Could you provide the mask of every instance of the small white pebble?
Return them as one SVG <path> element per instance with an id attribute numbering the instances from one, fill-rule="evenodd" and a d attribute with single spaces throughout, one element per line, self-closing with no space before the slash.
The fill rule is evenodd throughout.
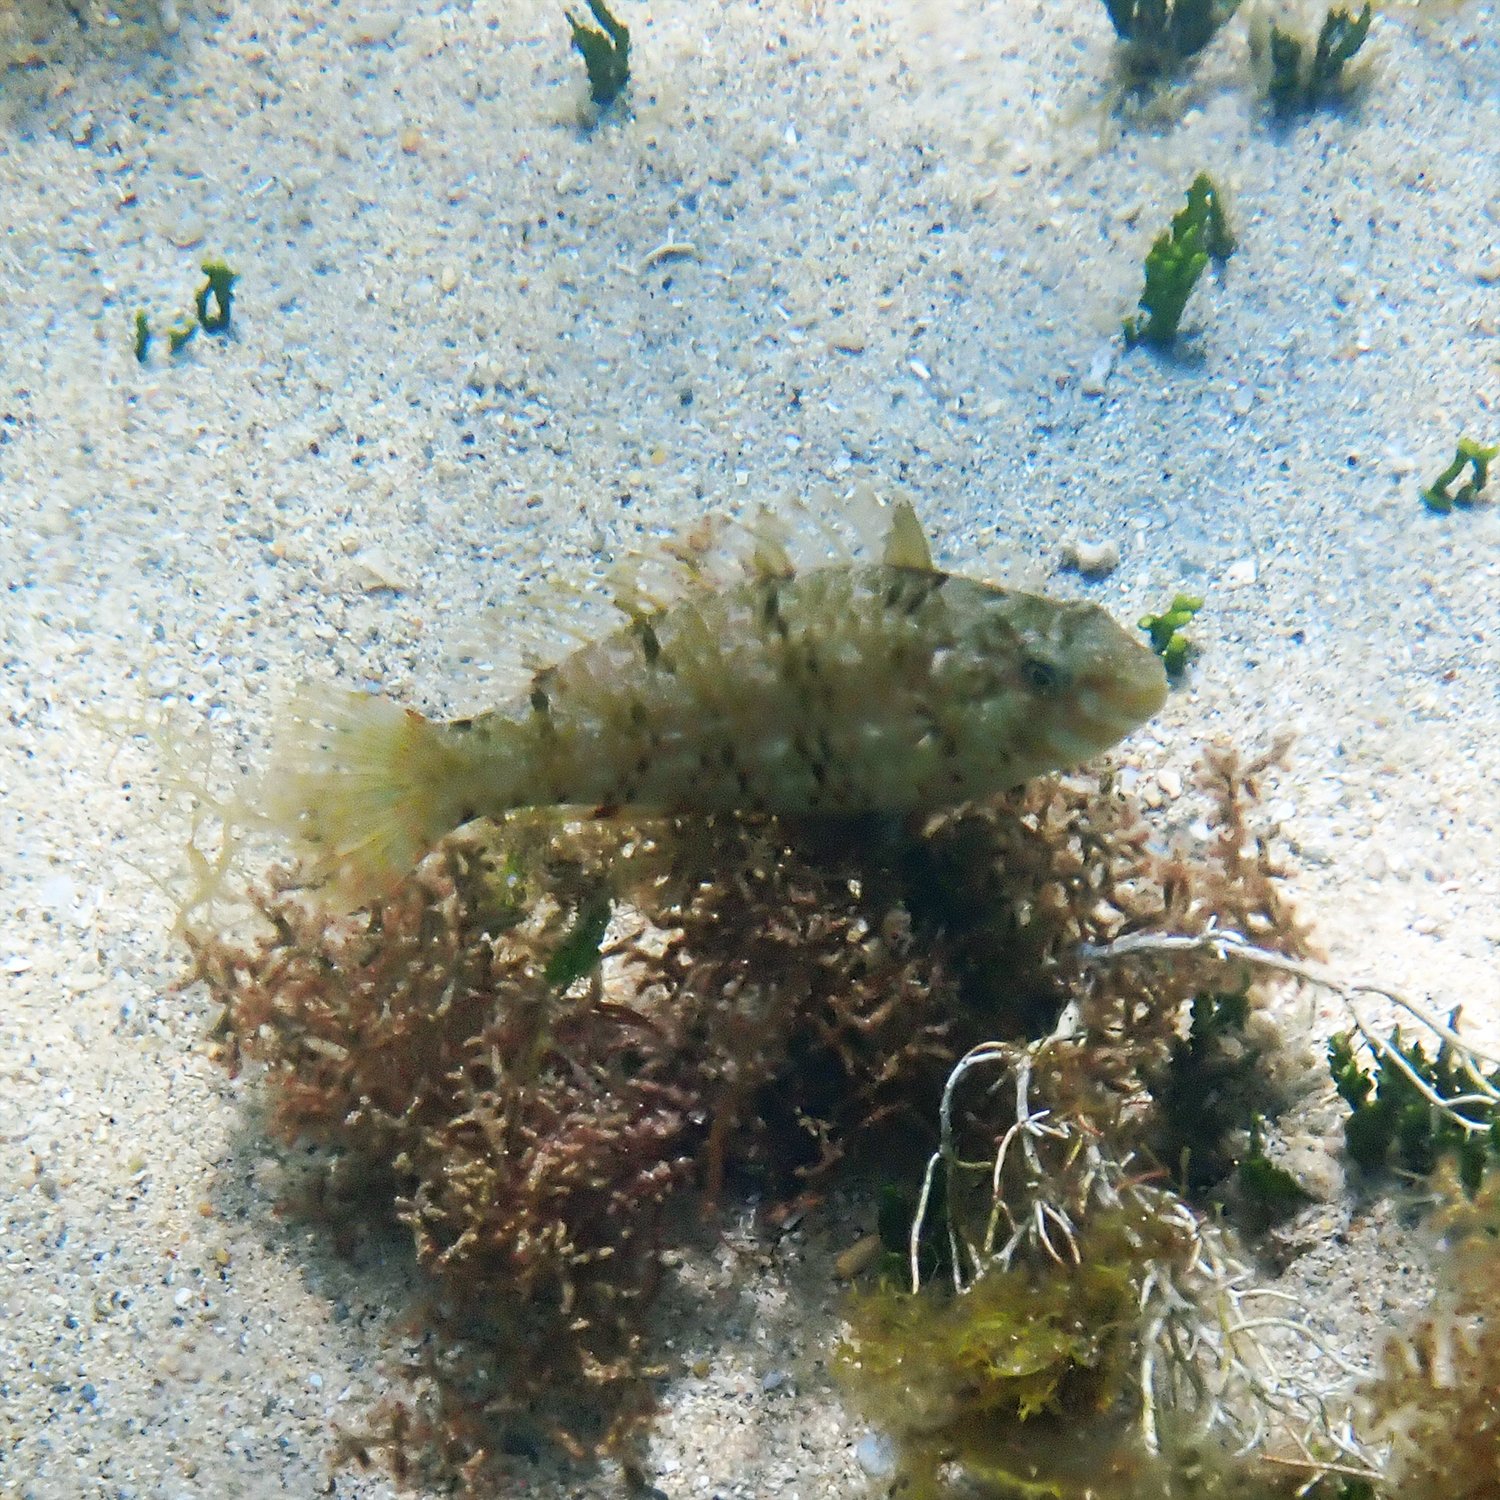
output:
<path id="1" fill-rule="evenodd" d="M 205 235 L 205 227 L 202 220 L 195 214 L 189 212 L 166 224 L 163 231 L 169 242 L 179 249 L 189 249 L 201 244 Z"/>
<path id="2" fill-rule="evenodd" d="M 1112 540 L 1097 542 L 1068 539 L 1063 542 L 1061 550 L 1064 564 L 1087 576 L 1094 577 L 1105 577 L 1119 565 L 1120 551 L 1118 544 Z"/>
<path id="3" fill-rule="evenodd" d="M 445 294 L 450 293 L 457 287 L 459 280 L 459 273 L 456 267 L 450 264 L 443 267 L 440 273 L 438 282 L 440 290 Z"/>
<path id="4" fill-rule="evenodd" d="M 400 591 L 408 587 L 407 582 L 390 559 L 378 548 L 367 548 L 359 553 L 352 561 L 351 568 L 358 584 L 365 592 L 386 591 Z"/>
<path id="5" fill-rule="evenodd" d="M 350 23 L 347 34 L 350 42 L 357 46 L 376 46 L 389 42 L 402 23 L 403 15 L 399 9 L 394 9 L 361 13 Z"/>
<path id="6" fill-rule="evenodd" d="M 895 1453 L 893 1443 L 884 1433 L 866 1432 L 855 1445 L 855 1459 L 864 1472 L 874 1478 L 883 1478 L 893 1473 L 895 1466 Z"/>
<path id="7" fill-rule="evenodd" d="M 1098 396 L 1105 392 L 1109 375 L 1113 367 L 1114 355 L 1112 347 L 1108 345 L 1101 345 L 1092 356 L 1090 363 L 1080 382 L 1080 388 L 1085 395 Z"/>
<path id="8" fill-rule="evenodd" d="M 1233 588 L 1247 586 L 1256 582 L 1257 568 L 1254 559 L 1246 558 L 1237 560 L 1229 565 L 1224 577 L 1225 586 Z"/>

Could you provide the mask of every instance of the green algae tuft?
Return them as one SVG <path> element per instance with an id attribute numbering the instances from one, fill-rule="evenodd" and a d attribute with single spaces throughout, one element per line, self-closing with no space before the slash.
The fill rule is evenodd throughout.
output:
<path id="1" fill-rule="evenodd" d="M 1178 677 L 1184 671 L 1193 644 L 1181 631 L 1203 607 L 1204 601 L 1201 597 L 1178 593 L 1169 608 L 1161 614 L 1148 614 L 1138 621 L 1139 628 L 1149 633 L 1151 648 L 1161 657 L 1169 676 Z"/>
<path id="2" fill-rule="evenodd" d="M 1202 50 L 1238 8 L 1239 0 L 1104 0 L 1105 8 L 1122 45 L 1126 70 L 1137 77 L 1148 77 L 1175 68 Z"/>
<path id="3" fill-rule="evenodd" d="M 1456 506 L 1465 507 L 1476 504 L 1488 483 L 1489 465 L 1500 456 L 1500 445 L 1485 446 L 1470 438 L 1460 437 L 1454 458 L 1432 482 L 1421 491 L 1421 497 L 1428 510 L 1445 515 Z M 1451 487 L 1467 467 L 1471 476 L 1454 491 Z"/>
<path id="4" fill-rule="evenodd" d="M 1208 174 L 1199 172 L 1188 189 L 1186 206 L 1173 217 L 1170 228 L 1159 235 L 1145 258 L 1145 285 L 1138 302 L 1142 311 L 1127 318 L 1123 326 L 1127 349 L 1143 342 L 1161 349 L 1173 344 L 1187 300 L 1210 259 L 1223 263 L 1237 247 L 1220 194 Z"/>
<path id="5" fill-rule="evenodd" d="M 597 107 L 606 108 L 623 92 L 629 80 L 630 29 L 612 15 L 603 0 L 585 0 L 598 28 L 580 21 L 572 12 L 564 12 L 570 28 L 572 46 L 583 58 L 588 79 L 591 100 Z"/>

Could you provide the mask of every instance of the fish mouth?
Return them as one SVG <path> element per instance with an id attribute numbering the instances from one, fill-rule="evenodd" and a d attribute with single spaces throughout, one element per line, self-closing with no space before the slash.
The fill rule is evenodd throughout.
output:
<path id="1" fill-rule="evenodd" d="M 1154 654 L 1146 650 L 1126 661 L 1079 679 L 1067 709 L 1050 728 L 1054 748 L 1072 763 L 1080 763 L 1111 747 L 1155 715 L 1167 701 L 1168 685 L 1164 666 Z"/>
<path id="2" fill-rule="evenodd" d="M 1162 661 L 1153 653 L 1142 650 L 1128 666 L 1091 686 L 1098 701 L 1100 717 L 1120 725 L 1116 737 L 1121 737 L 1159 712 L 1168 698 L 1168 681 Z"/>

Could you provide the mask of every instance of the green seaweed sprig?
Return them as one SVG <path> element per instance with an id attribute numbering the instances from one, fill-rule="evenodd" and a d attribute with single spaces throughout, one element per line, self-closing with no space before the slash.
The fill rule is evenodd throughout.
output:
<path id="1" fill-rule="evenodd" d="M 199 324 L 191 319 L 182 316 L 166 329 L 169 351 L 174 355 L 180 353 L 198 332 Z"/>
<path id="2" fill-rule="evenodd" d="M 188 345 L 200 330 L 216 334 L 228 333 L 231 325 L 234 285 L 240 277 L 221 259 L 209 259 L 200 267 L 207 279 L 194 295 L 194 314 L 180 316 L 164 330 L 169 350 L 174 357 Z M 146 365 L 154 336 L 146 311 L 142 309 L 135 313 L 133 321 L 133 353 L 139 364 Z"/>
<path id="3" fill-rule="evenodd" d="M 195 310 L 199 325 L 208 333 L 223 333 L 228 331 L 231 325 L 233 288 L 239 277 L 223 260 L 208 260 L 203 263 L 201 268 L 207 280 L 195 295 Z M 211 314 L 207 308 L 211 298 L 216 309 Z"/>
<path id="4" fill-rule="evenodd" d="M 600 30 L 583 23 L 570 11 L 564 11 L 571 30 L 572 45 L 583 57 L 593 103 L 601 108 L 607 107 L 620 95 L 629 80 L 629 28 L 611 14 L 603 0 L 585 0 Z"/>
<path id="5" fill-rule="evenodd" d="M 548 960 L 544 970 L 545 981 L 559 990 L 565 990 L 597 968 L 601 958 L 600 947 L 613 912 L 612 898 L 603 892 L 589 895 L 579 908 L 568 931 Z"/>
<path id="6" fill-rule="evenodd" d="M 1475 503 L 1488 482 L 1489 464 L 1500 457 L 1500 445 L 1485 446 L 1470 438 L 1460 437 L 1453 461 L 1420 494 L 1429 511 L 1446 514 L 1456 506 L 1468 506 Z M 1471 469 L 1471 477 L 1455 490 L 1450 488 L 1466 467 Z"/>
<path id="7" fill-rule="evenodd" d="M 1352 1112 L 1345 1123 L 1346 1149 L 1358 1164 L 1373 1171 L 1391 1164 L 1425 1177 L 1445 1155 L 1455 1157 L 1461 1182 L 1470 1195 L 1478 1191 L 1488 1160 L 1500 1158 L 1500 1110 L 1477 1086 L 1477 1081 L 1445 1040 L 1430 1057 L 1419 1042 L 1404 1044 L 1398 1027 L 1384 1043 L 1368 1048 L 1374 1055 L 1373 1072 L 1368 1068 L 1351 1033 L 1338 1033 L 1328 1043 L 1329 1066 L 1336 1088 Z M 1500 1087 L 1500 1069 L 1484 1080 L 1491 1088 Z"/>
<path id="8" fill-rule="evenodd" d="M 1175 66 L 1203 49 L 1238 7 L 1239 0 L 1103 0 L 1117 35 L 1129 50 L 1129 61 L 1139 73 L 1157 72 Z"/>
<path id="9" fill-rule="evenodd" d="M 1284 115 L 1303 108 L 1314 108 L 1325 99 L 1341 92 L 1345 88 L 1344 68 L 1360 50 L 1368 35 L 1373 17 L 1372 6 L 1367 2 L 1357 16 L 1341 6 L 1328 10 L 1314 45 L 1272 23 L 1267 43 L 1271 71 L 1266 91 L 1275 109 Z"/>
<path id="10" fill-rule="evenodd" d="M 1175 677 L 1183 672 L 1193 643 L 1181 631 L 1203 607 L 1204 600 L 1200 597 L 1179 593 L 1174 598 L 1170 607 L 1161 614 L 1143 616 L 1138 622 L 1139 628 L 1148 632 L 1151 648 L 1161 657 L 1168 675 Z"/>
<path id="11" fill-rule="evenodd" d="M 1256 1053 L 1242 1045 L 1249 1008 L 1248 987 L 1223 992 L 1203 991 L 1193 997 L 1188 1034 L 1174 1040 L 1163 1075 L 1150 1086 L 1163 1126 L 1152 1147 L 1185 1193 L 1199 1193 L 1220 1181 L 1236 1164 L 1226 1148 L 1226 1137 L 1247 1123 L 1238 1107 L 1245 1081 L 1254 1076 Z"/>
<path id="12" fill-rule="evenodd" d="M 1238 1164 L 1236 1178 L 1242 1205 L 1252 1228 L 1269 1227 L 1282 1221 L 1312 1200 L 1307 1191 L 1290 1172 L 1270 1159 L 1264 1151 L 1261 1120 L 1252 1121 L 1250 1149 Z"/>
<path id="13" fill-rule="evenodd" d="M 1263 1118 L 1258 1106 L 1266 1093 L 1262 1055 L 1245 1034 L 1251 1007 L 1248 973 L 1238 989 L 1200 992 L 1193 997 L 1188 1034 L 1174 1039 L 1168 1064 L 1149 1086 L 1162 1124 L 1151 1149 L 1173 1175 L 1177 1189 L 1195 1200 L 1233 1175 L 1248 1227 L 1259 1229 L 1274 1224 L 1307 1201 L 1307 1193 L 1290 1173 L 1270 1160 L 1263 1147 Z"/>
<path id="14" fill-rule="evenodd" d="M 1143 311 L 1125 319 L 1123 327 L 1127 348 L 1142 342 L 1165 348 L 1175 339 L 1186 302 L 1209 260 L 1225 261 L 1237 246 L 1219 192 L 1209 175 L 1199 172 L 1188 189 L 1186 206 L 1173 217 L 1170 228 L 1157 237 L 1145 260 L 1145 285 L 1138 302 Z"/>

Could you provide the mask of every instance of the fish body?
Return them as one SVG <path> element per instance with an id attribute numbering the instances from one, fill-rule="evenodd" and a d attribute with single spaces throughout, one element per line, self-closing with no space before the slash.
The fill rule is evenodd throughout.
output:
<path id="1" fill-rule="evenodd" d="M 632 609 L 629 623 L 539 671 L 518 701 L 473 718 L 440 724 L 378 698 L 329 692 L 304 694 L 272 779 L 279 820 L 307 843 L 336 886 L 358 900 L 398 879 L 441 835 L 475 817 L 553 804 L 672 813 L 750 812 L 791 816 L 922 812 L 992 795 L 1044 772 L 1078 764 L 1117 741 L 1161 707 L 1167 686 L 1159 659 L 1096 605 L 1056 601 L 932 568 L 909 510 L 893 528 L 884 561 L 802 571 L 767 566 L 731 586 L 695 592 L 664 609 Z"/>

